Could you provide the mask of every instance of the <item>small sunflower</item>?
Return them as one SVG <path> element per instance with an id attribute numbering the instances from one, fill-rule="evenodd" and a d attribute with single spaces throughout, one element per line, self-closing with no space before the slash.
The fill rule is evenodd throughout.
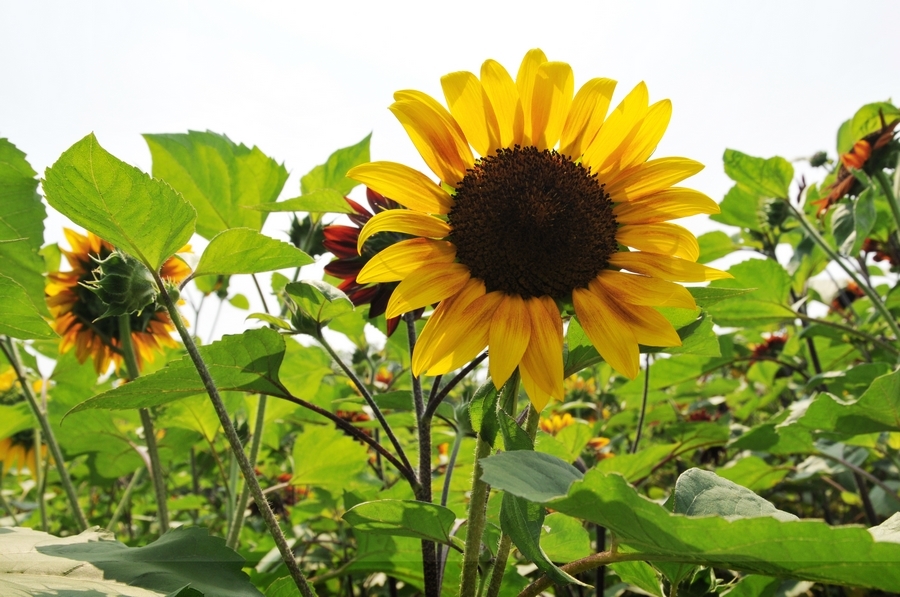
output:
<path id="1" fill-rule="evenodd" d="M 86 236 L 69 229 L 63 230 L 72 250 L 62 250 L 72 270 L 49 273 L 45 292 L 47 302 L 54 320 L 53 328 L 61 336 L 60 352 L 65 353 L 74 347 L 80 363 L 92 357 L 97 374 L 106 372 L 111 362 L 118 368 L 122 362 L 119 346 L 119 327 L 117 317 L 101 318 L 107 308 L 85 284 L 93 280 L 93 273 L 98 261 L 105 259 L 114 251 L 114 247 L 89 231 Z M 145 362 L 153 362 L 156 353 L 164 347 L 178 346 L 170 335 L 175 329 L 164 307 L 160 306 L 155 309 L 151 306 L 140 313 L 131 315 L 132 338 L 139 366 Z M 190 274 L 190 267 L 178 257 L 171 257 L 160 269 L 160 276 L 177 284 Z"/>
<path id="2" fill-rule="evenodd" d="M 698 172 L 703 165 L 685 158 L 649 159 L 661 139 L 672 112 L 668 99 L 649 105 L 646 84 L 639 83 L 607 118 L 615 81 L 599 78 L 590 80 L 574 94 L 574 77 L 569 64 L 548 61 L 541 50 L 528 51 L 514 80 L 500 64 L 490 59 L 482 65 L 480 78 L 469 72 L 452 72 L 441 79 L 449 111 L 433 98 L 419 91 L 398 91 L 390 108 L 439 182 L 405 165 L 379 161 L 355 167 L 347 175 L 408 208 L 378 214 L 367 223 L 359 237 L 359 248 L 374 234 L 386 231 L 414 236 L 385 249 L 368 262 L 356 279 L 361 283 L 400 282 L 387 305 L 387 317 L 439 302 L 415 347 L 413 374 L 442 374 L 458 368 L 489 346 L 489 371 L 498 388 L 519 368 L 525 390 L 539 411 L 553 398 L 563 399 L 563 315 L 572 310 L 599 353 L 614 369 L 634 379 L 639 371 L 639 344 L 662 347 L 680 345 L 678 334 L 654 306 L 696 307 L 690 292 L 674 282 L 698 282 L 727 277 L 726 273 L 695 263 L 699 252 L 697 240 L 689 231 L 667 220 L 720 210 L 713 200 L 694 190 L 672 186 Z"/>
<path id="3" fill-rule="evenodd" d="M 36 477 L 36 458 L 34 432 L 31 428 L 14 434 L 7 438 L 0 440 L 0 462 L 3 466 L 3 474 L 15 469 L 20 475 L 26 467 L 32 477 Z M 47 447 L 41 444 L 41 458 L 46 457 Z"/>

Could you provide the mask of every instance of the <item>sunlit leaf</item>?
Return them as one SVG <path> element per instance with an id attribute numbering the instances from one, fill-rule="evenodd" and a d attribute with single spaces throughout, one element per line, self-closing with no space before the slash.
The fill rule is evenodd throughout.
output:
<path id="1" fill-rule="evenodd" d="M 343 514 L 342 518 L 355 529 L 384 535 L 414 537 L 448 545 L 452 544 L 451 531 L 455 521 L 455 514 L 447 508 L 434 504 L 408 500 L 380 500 L 358 504 Z"/>
<path id="2" fill-rule="evenodd" d="M 353 209 L 347 202 L 342 193 L 330 188 L 316 189 L 310 193 L 275 203 L 258 205 L 253 208 L 267 212 L 299 212 L 322 213 L 354 213 Z"/>
<path id="3" fill-rule="evenodd" d="M 15 280 L 0 273 L 0 332 L 13 338 L 26 339 L 55 338 L 56 334 L 41 315 L 44 309 L 39 309 L 33 302 L 26 289 Z"/>
<path id="4" fill-rule="evenodd" d="M 754 157 L 732 149 L 726 149 L 723 157 L 725 172 L 730 178 L 747 189 L 751 192 L 763 197 L 774 198 L 786 198 L 788 194 L 788 189 L 793 177 L 794 170 L 790 163 L 782 157 L 775 157 L 767 159 Z"/>
<path id="5" fill-rule="evenodd" d="M 215 236 L 204 251 L 194 272 L 193 276 L 218 275 L 249 274 L 303 266 L 312 263 L 313 259 L 292 245 L 272 238 L 247 228 L 233 228 L 224 231 Z"/>
<path id="6" fill-rule="evenodd" d="M 301 178 L 301 192 L 303 196 L 324 189 L 331 189 L 344 196 L 360 183 L 346 178 L 346 173 L 353 167 L 360 164 L 367 163 L 370 159 L 369 147 L 371 138 L 371 133 L 354 145 L 340 149 L 331 154 L 325 163 L 317 166 Z"/>

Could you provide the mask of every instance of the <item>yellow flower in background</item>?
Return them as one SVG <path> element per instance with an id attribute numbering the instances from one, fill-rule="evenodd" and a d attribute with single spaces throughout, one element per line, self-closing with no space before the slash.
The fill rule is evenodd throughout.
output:
<path id="1" fill-rule="evenodd" d="M 586 333 L 605 360 L 620 373 L 635 379 L 639 370 L 639 344 L 664 347 L 681 344 L 676 331 L 653 306 L 696 307 L 691 294 L 675 282 L 700 282 L 729 276 L 695 262 L 700 250 L 693 234 L 667 220 L 703 213 L 718 213 L 718 206 L 703 193 L 674 186 L 703 168 L 698 162 L 684 158 L 650 159 L 670 120 L 671 104 L 667 99 L 650 105 L 646 84 L 638 84 L 607 117 L 615 81 L 601 78 L 589 80 L 575 94 L 573 71 L 567 63 L 548 61 L 541 50 L 528 51 L 514 80 L 497 61 L 486 60 L 479 75 L 456 71 L 440 79 L 449 110 L 422 91 L 398 91 L 390 108 L 439 182 L 399 162 L 374 162 L 353 168 L 348 175 L 409 209 L 385 211 L 370 219 L 359 235 L 359 248 L 373 235 L 386 230 L 416 237 L 392 245 L 371 259 L 356 278 L 361 283 L 400 282 L 387 305 L 388 318 L 439 302 L 414 350 L 413 373 L 439 375 L 459 368 L 489 346 L 489 371 L 498 389 L 518 367 L 524 387 L 538 411 L 552 398 L 563 399 L 563 310 L 570 305 Z"/>
<path id="2" fill-rule="evenodd" d="M 95 293 L 82 284 L 93 279 L 92 271 L 98 266 L 95 260 L 105 259 L 115 248 L 89 231 L 86 236 L 69 229 L 63 229 L 72 250 L 62 250 L 70 266 L 70 271 L 50 272 L 45 290 L 46 299 L 54 320 L 53 328 L 61 336 L 60 352 L 64 353 L 74 348 L 79 362 L 85 362 L 89 357 L 93 359 L 95 370 L 99 373 L 106 373 L 111 362 L 118 368 L 123 361 L 119 351 L 119 327 L 117 317 L 98 319 L 107 310 Z M 175 329 L 165 309 L 146 308 L 141 314 L 131 314 L 132 338 L 139 366 L 145 361 L 152 362 L 156 353 L 167 347 L 178 346 L 170 335 Z M 177 284 L 190 274 L 190 267 L 178 257 L 172 257 L 161 267 L 160 276 Z"/>
<path id="3" fill-rule="evenodd" d="M 29 429 L 14 434 L 7 438 L 0 440 L 0 461 L 2 465 L 4 475 L 15 469 L 17 473 L 21 475 L 23 468 L 27 468 L 31 477 L 36 477 L 36 459 L 34 435 L 34 430 Z M 47 451 L 47 446 L 41 444 L 41 458 L 45 458 Z"/>
<path id="4" fill-rule="evenodd" d="M 541 417 L 539 422 L 541 430 L 549 434 L 554 435 L 564 428 L 569 426 L 575 424 L 575 420 L 570 413 L 561 414 L 555 413 L 549 417 Z"/>

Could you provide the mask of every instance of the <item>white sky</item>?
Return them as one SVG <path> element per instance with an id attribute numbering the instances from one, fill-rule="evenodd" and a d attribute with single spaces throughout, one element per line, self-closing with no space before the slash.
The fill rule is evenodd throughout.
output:
<path id="1" fill-rule="evenodd" d="M 477 72 L 484 58 L 498 59 L 514 76 L 523 53 L 534 46 L 573 66 L 577 84 L 601 75 L 619 80 L 615 103 L 641 79 L 648 83 L 652 100 L 671 98 L 674 115 L 657 155 L 682 155 L 708 166 L 688 183 L 719 201 L 731 184 L 722 172 L 721 155 L 727 147 L 766 157 L 779 154 L 791 160 L 825 148 L 833 155 L 837 127 L 864 103 L 900 97 L 900 46 L 897 42 L 900 1 L 838 2 L 834 1 L 552 2 L 321 2 L 209 1 L 0 1 L 0 135 L 17 144 L 40 174 L 75 142 L 93 130 L 104 147 L 118 157 L 149 172 L 150 154 L 140 134 L 211 130 L 257 147 L 292 171 L 281 199 L 299 195 L 299 177 L 337 148 L 352 144 L 373 131 L 372 157 L 421 165 L 418 155 L 387 108 L 396 89 L 420 89 L 442 99 L 439 76 L 458 69 Z M 62 217 L 48 219 L 47 241 L 59 240 Z M 694 218 L 686 224 L 698 233 L 711 229 L 710 223 Z M 284 219 L 265 228 L 273 236 L 287 227 Z M 241 330 L 241 318 L 233 311 L 234 326 L 217 332 Z"/>

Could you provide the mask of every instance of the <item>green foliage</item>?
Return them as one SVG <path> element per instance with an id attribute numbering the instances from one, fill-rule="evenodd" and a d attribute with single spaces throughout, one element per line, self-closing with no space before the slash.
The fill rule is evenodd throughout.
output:
<path id="1" fill-rule="evenodd" d="M 740 186 L 752 193 L 761 197 L 778 198 L 786 198 L 788 194 L 788 188 L 793 177 L 794 170 L 788 161 L 780 157 L 765 159 L 753 157 L 735 150 L 727 149 L 723 157 L 725 173 Z"/>
<path id="2" fill-rule="evenodd" d="M 305 196 L 318 190 L 329 189 L 339 192 L 343 197 L 359 184 L 345 176 L 352 167 L 368 162 L 370 158 L 369 145 L 370 147 L 371 133 L 354 145 L 339 149 L 330 155 L 325 163 L 317 166 L 301 178 L 301 194 Z"/>
<path id="3" fill-rule="evenodd" d="M 313 262 L 312 258 L 290 244 L 269 237 L 247 228 L 232 228 L 217 234 L 204 251 L 193 276 L 248 274 L 258 273 L 293 267 L 301 267 Z"/>
<path id="4" fill-rule="evenodd" d="M 52 338 L 56 335 L 41 315 L 43 309 L 35 304 L 25 287 L 15 280 L 4 275 L 0 275 L 0 332 L 13 338 L 28 339 Z"/>
<path id="5" fill-rule="evenodd" d="M 420 538 L 451 546 L 458 546 L 452 539 L 451 531 L 455 521 L 455 514 L 446 508 L 433 504 L 407 500 L 380 500 L 358 504 L 344 513 L 343 518 L 354 529 L 379 534 Z"/>

